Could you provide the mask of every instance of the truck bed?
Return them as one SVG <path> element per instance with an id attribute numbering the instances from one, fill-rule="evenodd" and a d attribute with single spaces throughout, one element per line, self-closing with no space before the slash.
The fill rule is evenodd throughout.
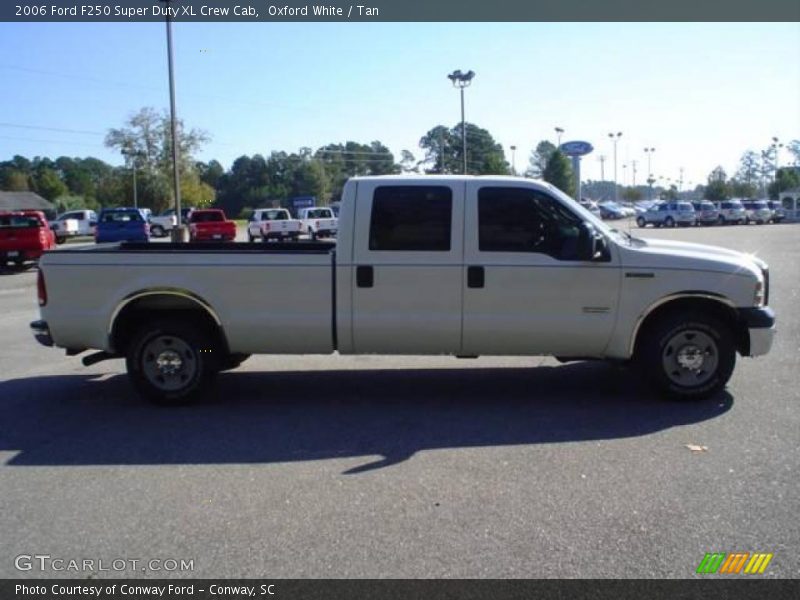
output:
<path id="1" fill-rule="evenodd" d="M 57 345 L 69 348 L 110 348 L 109 331 L 118 311 L 136 298 L 150 296 L 149 302 L 156 301 L 159 292 L 194 298 L 207 305 L 226 333 L 231 353 L 331 353 L 335 346 L 334 320 L 335 290 L 334 279 L 335 243 L 287 243 L 283 244 L 208 242 L 190 244 L 158 243 L 117 243 L 47 253 L 40 264 L 49 292 L 49 302 L 42 310 L 43 317 L 53 323 L 52 333 Z"/>

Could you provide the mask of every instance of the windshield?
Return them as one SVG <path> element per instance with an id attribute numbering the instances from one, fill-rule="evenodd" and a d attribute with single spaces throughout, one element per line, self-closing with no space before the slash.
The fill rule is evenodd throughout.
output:
<path id="1" fill-rule="evenodd" d="M 691 203 L 685 202 L 680 202 L 682 203 L 678 203 L 678 210 L 694 210 L 694 208 Z"/>

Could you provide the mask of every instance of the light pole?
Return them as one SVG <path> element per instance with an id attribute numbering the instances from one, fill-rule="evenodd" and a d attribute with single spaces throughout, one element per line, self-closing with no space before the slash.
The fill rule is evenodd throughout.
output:
<path id="1" fill-rule="evenodd" d="M 655 148 L 651 147 L 647 148 L 648 147 L 644 148 L 644 152 L 646 153 L 648 164 L 648 177 L 652 176 L 652 172 L 651 163 L 652 153 L 656 152 L 655 151 Z"/>
<path id="2" fill-rule="evenodd" d="M 631 163 L 632 167 L 632 187 L 636 187 L 637 161 L 632 159 Z"/>
<path id="3" fill-rule="evenodd" d="M 171 133 L 171 138 L 173 165 L 173 183 L 174 187 L 176 226 L 172 231 L 171 236 L 173 242 L 185 242 L 185 228 L 182 223 L 179 169 L 179 147 L 177 131 L 177 125 L 173 60 L 172 31 L 169 13 L 167 10 L 166 23 L 168 66 L 170 101 Z M 159 0 L 167 4 L 167 8 L 170 9 L 170 0 Z"/>
<path id="4" fill-rule="evenodd" d="M 774 162 L 775 166 L 775 173 L 773 181 L 777 180 L 777 174 L 779 167 L 779 150 L 783 147 L 783 143 L 779 143 L 779 139 L 776 137 L 772 137 L 773 142 L 772 147 L 774 148 L 775 158 Z"/>
<path id="5" fill-rule="evenodd" d="M 511 145 L 510 147 L 512 155 L 512 175 L 516 175 L 515 161 L 515 157 L 516 145 Z"/>
<path id="6" fill-rule="evenodd" d="M 447 76 L 452 82 L 453 86 L 459 88 L 461 101 L 461 125 L 462 143 L 463 165 L 463 173 L 467 174 L 466 134 L 465 123 L 464 98 L 464 88 L 470 85 L 475 73 L 471 70 L 464 74 L 459 70 L 457 70 Z"/>
<path id="7" fill-rule="evenodd" d="M 557 148 L 560 149 L 561 143 L 561 138 L 563 134 L 565 131 L 563 128 L 559 127 L 555 127 L 555 131 L 557 136 Z"/>
<path id="8" fill-rule="evenodd" d="M 604 165 L 606 158 L 604 155 L 600 155 L 599 154 L 598 159 L 600 163 L 601 173 L 601 181 L 605 181 L 604 170 Z"/>
<path id="9" fill-rule="evenodd" d="M 617 202 L 618 200 L 618 194 L 617 171 L 617 146 L 619 139 L 622 135 L 622 131 L 617 133 L 609 133 L 608 136 L 612 139 L 614 152 L 614 201 Z"/>

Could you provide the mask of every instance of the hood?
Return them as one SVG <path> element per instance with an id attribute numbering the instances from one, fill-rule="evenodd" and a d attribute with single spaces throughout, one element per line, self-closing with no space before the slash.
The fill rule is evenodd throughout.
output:
<path id="1" fill-rule="evenodd" d="M 754 255 L 716 246 L 677 241 L 657 239 L 639 239 L 635 245 L 626 247 L 625 266 L 646 267 L 655 267 L 690 268 L 727 273 L 749 273 L 758 278 L 762 269 L 767 269 L 767 264 Z"/>

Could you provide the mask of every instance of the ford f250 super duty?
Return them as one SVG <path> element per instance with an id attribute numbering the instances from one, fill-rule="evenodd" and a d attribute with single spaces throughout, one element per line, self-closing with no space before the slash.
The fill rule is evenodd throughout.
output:
<path id="1" fill-rule="evenodd" d="M 483 355 L 553 355 L 562 359 L 634 360 L 649 381 L 665 395 L 689 399 L 707 397 L 723 388 L 734 370 L 736 355 L 757 356 L 769 352 L 775 330 L 775 316 L 768 306 L 769 280 L 767 265 L 754 256 L 715 247 L 671 241 L 643 240 L 612 229 L 553 186 L 521 177 L 389 176 L 350 179 L 344 187 L 338 241 L 273 245 L 246 243 L 145 244 L 128 243 L 47 253 L 41 260 L 38 287 L 41 319 L 31 324 L 39 342 L 65 348 L 70 355 L 92 348 L 100 351 L 84 358 L 85 365 L 110 357 L 124 357 L 132 384 L 144 395 L 160 402 L 181 402 L 201 392 L 217 372 L 235 367 L 250 354 L 360 353 L 474 356 Z"/>

